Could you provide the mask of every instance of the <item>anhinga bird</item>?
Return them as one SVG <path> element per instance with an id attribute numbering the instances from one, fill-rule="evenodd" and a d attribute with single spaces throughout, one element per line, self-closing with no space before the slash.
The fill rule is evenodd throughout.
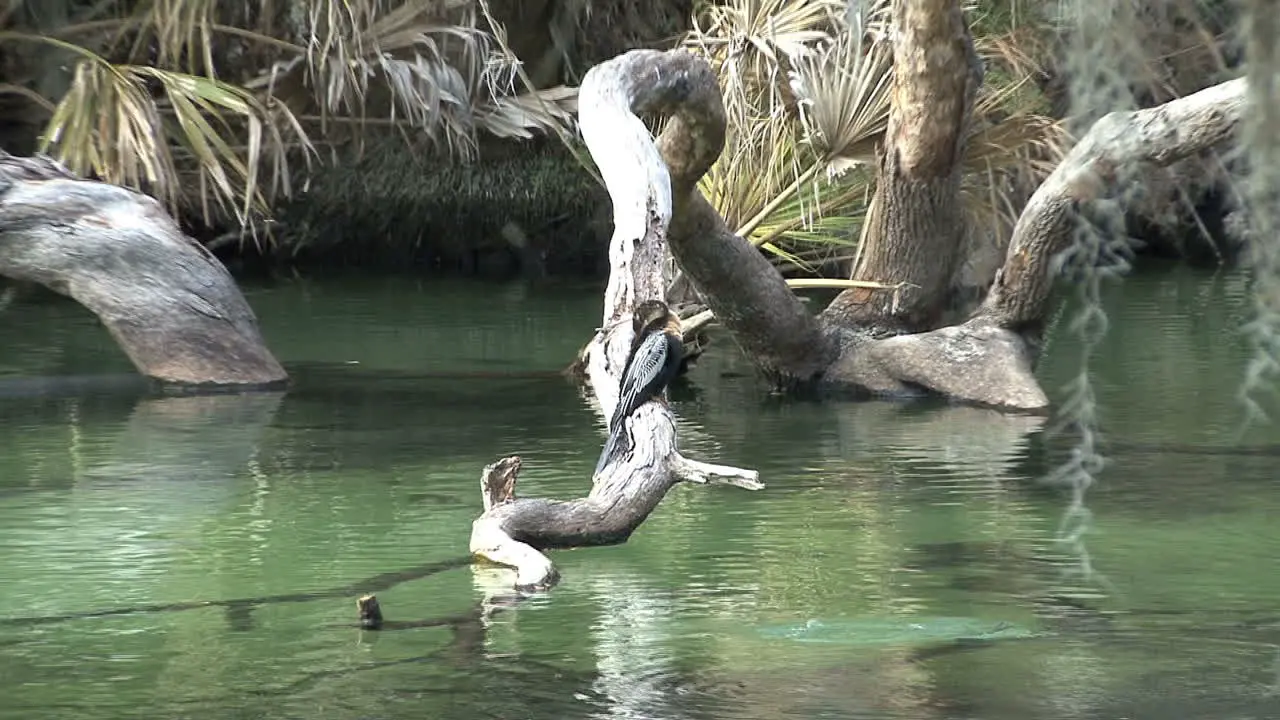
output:
<path id="1" fill-rule="evenodd" d="M 633 315 L 633 326 L 635 333 L 628 358 L 621 377 L 618 401 L 608 426 L 609 436 L 595 470 L 595 475 L 599 474 L 618 450 L 618 444 L 626 438 L 625 421 L 634 411 L 654 398 L 660 397 L 667 386 L 678 374 L 683 358 L 683 340 L 679 319 L 663 301 L 649 300 L 638 304 Z"/>

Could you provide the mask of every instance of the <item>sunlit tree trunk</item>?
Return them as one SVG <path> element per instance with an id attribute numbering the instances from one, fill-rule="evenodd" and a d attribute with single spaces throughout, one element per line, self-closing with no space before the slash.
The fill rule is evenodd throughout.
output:
<path id="1" fill-rule="evenodd" d="M 869 219 L 870 229 L 854 278 L 896 286 L 896 290 L 857 288 L 845 291 L 825 310 L 829 318 L 841 324 L 892 333 L 928 330 L 940 325 L 945 300 L 962 246 L 964 226 L 959 197 L 964 134 L 983 72 L 958 0 L 893 0 L 894 36 L 893 98 L 884 146 L 881 153 L 876 196 Z"/>

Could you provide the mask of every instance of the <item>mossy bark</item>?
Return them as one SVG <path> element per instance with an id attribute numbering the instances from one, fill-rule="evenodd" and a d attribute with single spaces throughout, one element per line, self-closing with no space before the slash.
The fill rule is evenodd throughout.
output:
<path id="1" fill-rule="evenodd" d="M 341 151 L 336 160 L 315 166 L 307 191 L 297 195 L 278 211 L 277 245 L 261 261 L 306 266 L 344 265 L 378 269 L 411 267 L 480 276 L 603 275 L 607 270 L 607 241 L 610 231 L 608 194 L 556 140 L 485 143 L 476 162 L 464 163 L 442 157 L 426 148 L 407 144 L 398 134 L 375 134 L 359 149 L 353 146 Z M 237 247 L 224 251 L 231 256 L 247 251 Z"/>

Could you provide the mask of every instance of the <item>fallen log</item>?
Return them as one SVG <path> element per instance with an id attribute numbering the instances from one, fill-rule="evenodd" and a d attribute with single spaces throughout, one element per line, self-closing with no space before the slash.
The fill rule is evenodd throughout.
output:
<path id="1" fill-rule="evenodd" d="M 664 273 L 667 231 L 672 215 L 672 185 L 667 167 L 639 115 L 661 115 L 686 131 L 683 173 L 703 174 L 723 147 L 724 111 L 710 68 L 690 55 L 674 55 L 671 64 L 653 63 L 662 53 L 635 50 L 592 68 L 584 78 L 579 95 L 580 124 L 586 144 L 596 160 L 613 202 L 615 230 L 610 245 L 611 272 L 604 298 L 602 326 L 582 353 L 587 379 L 605 418 L 612 416 L 633 334 L 631 315 L 637 304 L 650 299 L 663 300 L 668 281 Z M 674 418 L 665 402 L 656 399 L 638 408 L 626 422 L 633 442 L 630 451 L 604 467 L 586 497 L 566 501 L 515 497 L 515 486 L 522 459 L 516 456 L 505 457 L 483 469 L 481 485 L 485 511 L 473 524 L 470 547 L 474 556 L 515 569 L 517 588 L 543 589 L 555 583 L 559 574 L 543 550 L 624 543 L 677 482 L 724 483 L 751 489 L 763 488 L 755 471 L 697 461 L 683 456 L 678 449 Z"/>
<path id="2" fill-rule="evenodd" d="M 155 199 L 122 187 L 80 178 L 49 157 L 20 158 L 0 151 L 0 275 L 41 285 L 75 300 L 97 316 L 141 374 L 167 385 L 275 387 L 287 381 L 287 374 L 264 344 L 256 318 L 226 268 L 198 243 L 186 236 Z"/>
<path id="3" fill-rule="evenodd" d="M 1043 319 L 1048 315 L 1050 291 L 1058 272 L 1055 264 L 1071 247 L 1075 229 L 1091 211 L 1113 205 L 1144 168 L 1163 167 L 1228 140 L 1238 131 L 1244 104 L 1244 80 L 1233 80 L 1154 108 L 1108 114 L 1097 123 L 1034 194 L 1017 223 L 1006 258 L 983 305 L 964 323 L 916 333 L 886 335 L 843 312 L 809 313 L 768 260 L 745 239 L 733 233 L 696 187 L 701 172 L 683 156 L 700 141 L 685 126 L 669 122 L 656 142 L 670 168 L 675 204 L 668 240 L 674 258 L 717 319 L 766 380 L 781 391 L 803 388 L 839 395 L 892 397 L 933 393 L 959 401 L 1011 411 L 1046 412 L 1050 401 L 1034 374 Z M 694 62 L 686 51 L 633 51 L 639 72 L 654 78 Z M 652 143 L 651 138 L 615 135 L 615 142 Z M 713 78 L 699 75 L 705 92 L 717 91 Z"/>

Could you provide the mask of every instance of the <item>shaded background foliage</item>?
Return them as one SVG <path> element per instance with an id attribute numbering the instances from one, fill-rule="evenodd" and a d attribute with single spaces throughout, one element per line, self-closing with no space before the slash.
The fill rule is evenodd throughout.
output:
<path id="1" fill-rule="evenodd" d="M 0 144 L 13 153 L 49 150 L 77 171 L 144 190 L 165 201 L 196 236 L 227 259 L 293 264 L 413 265 L 466 273 L 602 274 L 609 227 L 609 198 L 597 181 L 574 131 L 577 83 L 590 66 L 631 48 L 683 46 L 705 56 L 718 72 L 731 120 L 726 150 L 701 187 L 733 227 L 767 252 L 790 274 L 848 279 L 874 186 L 874 157 L 887 115 L 891 52 L 885 35 L 888 1 L 802 0 L 671 0 L 644 4 L 579 0 L 273 0 L 261 3 L 220 3 L 213 0 L 12 0 L 0 8 Z M 1022 0 L 982 0 L 965 4 L 987 72 L 967 146 L 964 192 L 970 232 L 957 292 L 981 294 L 1004 251 L 1013 222 L 1026 199 L 1068 146 L 1065 61 L 1071 26 L 1053 5 Z M 1200 89 L 1229 75 L 1239 60 L 1231 5 L 1214 0 L 1138 3 L 1140 37 L 1114 49 L 1125 64 L 1133 103 L 1143 107 Z M 1163 252 L 1213 259 L 1229 258 L 1238 245 L 1231 166 L 1214 155 L 1188 161 L 1157 177 L 1131 213 L 1130 231 Z"/>

